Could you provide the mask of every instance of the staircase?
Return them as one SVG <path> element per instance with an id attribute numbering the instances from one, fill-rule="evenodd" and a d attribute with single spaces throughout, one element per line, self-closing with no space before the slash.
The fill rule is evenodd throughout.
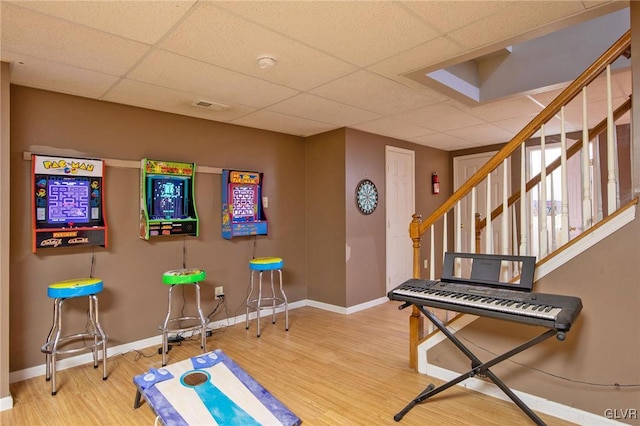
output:
<path id="1" fill-rule="evenodd" d="M 413 276 L 420 279 L 422 260 L 421 247 L 428 236 L 429 265 L 441 264 L 445 251 L 469 251 L 479 253 L 531 255 L 537 258 L 536 279 L 540 277 L 634 219 L 638 198 L 632 198 L 631 186 L 630 119 L 631 100 L 627 99 L 615 106 L 611 76 L 612 65 L 619 57 L 630 57 L 631 36 L 629 30 L 546 107 L 506 145 L 463 184 L 432 214 L 423 220 L 420 214 L 414 214 L 409 230 L 413 245 Z M 410 317 L 410 366 L 417 369 L 417 347 L 426 338 L 422 314 L 414 307 Z M 607 103 L 606 117 L 587 117 L 590 96 Z M 582 113 L 582 130 L 567 133 L 565 115 Z M 497 198 L 492 190 L 492 177 L 501 174 L 506 189 Z M 503 281 L 517 278 L 519 271 L 517 265 L 504 269 Z M 549 158 L 549 141 L 559 142 L 558 158 Z M 456 317 L 453 312 L 436 312 L 443 322 L 448 323 Z M 471 217 L 470 228 L 462 230 L 462 217 Z M 465 265 L 457 265 L 461 277 L 465 276 Z M 435 279 L 436 268 L 431 267 L 429 279 Z M 541 165 L 536 169 L 532 166 L 536 162 Z M 436 241 L 436 236 L 442 236 L 442 241 Z"/>

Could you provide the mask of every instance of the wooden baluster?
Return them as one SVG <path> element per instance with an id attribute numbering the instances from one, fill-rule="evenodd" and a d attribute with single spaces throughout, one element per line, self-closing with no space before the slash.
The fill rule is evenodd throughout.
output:
<path id="1" fill-rule="evenodd" d="M 435 223 L 431 225 L 430 230 L 430 263 L 431 267 L 429 269 L 429 276 L 431 280 L 435 280 L 435 268 L 433 267 L 435 263 Z"/>
<path id="2" fill-rule="evenodd" d="M 475 249 L 474 253 L 481 253 L 481 235 L 482 231 L 479 226 L 479 222 L 481 221 L 481 217 L 480 213 L 476 212 L 475 214 L 474 229 L 474 235 L 475 241 L 474 245 Z"/>
<path id="3" fill-rule="evenodd" d="M 583 231 L 587 229 L 592 225 L 593 217 L 593 209 L 591 195 L 591 183 L 590 150 L 589 129 L 587 117 L 587 87 L 585 86 L 582 93 L 583 116 L 582 125 L 583 128 L 582 133 L 582 219 Z"/>
<path id="4" fill-rule="evenodd" d="M 463 225 L 462 226 L 461 213 L 461 200 L 458 200 L 456 204 L 456 229 L 455 252 L 462 252 L 462 234 L 461 230 Z M 461 272 L 461 267 L 460 258 L 455 258 L 454 275 L 459 277 Z"/>
<path id="5" fill-rule="evenodd" d="M 510 183 L 509 180 L 508 159 L 503 160 L 503 175 L 502 179 L 503 183 L 502 194 L 502 204 L 503 208 L 502 212 L 501 233 L 501 253 L 506 255 L 510 254 L 509 233 L 509 210 L 508 203 Z"/>
<path id="6" fill-rule="evenodd" d="M 561 186 L 561 227 L 560 244 L 561 246 L 565 244 L 569 241 L 569 234 L 570 230 L 569 225 L 569 215 L 568 192 L 567 169 L 567 148 L 565 128 L 565 108 L 564 105 L 561 109 Z"/>
<path id="7" fill-rule="evenodd" d="M 526 167 L 527 163 L 526 158 L 526 147 L 523 142 L 520 147 L 521 154 L 520 179 L 520 245 L 519 254 L 524 256 L 529 254 L 528 244 L 529 220 L 528 222 L 529 213 L 527 208 L 528 204 L 528 197 L 526 187 L 527 176 L 526 173 Z"/>
<path id="8" fill-rule="evenodd" d="M 546 207 L 547 197 L 547 175 L 546 171 L 545 138 L 545 129 L 544 124 L 541 127 L 540 157 L 541 171 L 539 205 L 538 225 L 539 229 L 539 239 L 538 260 L 540 260 L 547 256 L 548 252 L 548 242 L 547 211 Z"/>
<path id="9" fill-rule="evenodd" d="M 470 240 L 469 250 L 473 253 L 479 253 L 479 239 L 476 237 L 477 219 L 475 220 L 471 219 L 471 228 L 469 236 Z M 476 211 L 476 187 L 473 187 L 471 191 L 471 203 L 470 207 L 471 211 L 471 217 L 474 218 L 480 215 Z"/>
<path id="10" fill-rule="evenodd" d="M 619 203 L 619 192 L 617 182 L 617 168 L 616 139 L 614 129 L 615 124 L 613 116 L 611 81 L 611 68 L 609 64 L 606 69 L 607 103 L 607 199 L 607 214 L 610 215 L 617 210 Z"/>
<path id="11" fill-rule="evenodd" d="M 486 206 L 485 217 L 485 252 L 488 254 L 493 254 L 493 235 L 491 215 L 492 198 L 491 173 L 488 173 L 486 180 L 486 198 L 485 202 Z"/>

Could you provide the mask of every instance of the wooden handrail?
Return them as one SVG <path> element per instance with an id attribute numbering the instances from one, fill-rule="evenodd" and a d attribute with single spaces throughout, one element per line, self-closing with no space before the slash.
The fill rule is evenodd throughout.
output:
<path id="1" fill-rule="evenodd" d="M 443 215 L 447 212 L 473 188 L 479 184 L 487 175 L 495 169 L 519 147 L 556 114 L 560 111 L 561 107 L 567 104 L 581 92 L 582 88 L 590 83 L 596 78 L 631 45 L 631 38 L 630 29 L 616 41 L 613 45 L 579 76 L 518 133 L 494 156 L 489 160 L 473 175 L 425 220 L 418 224 L 417 234 L 422 235 Z M 410 230 L 410 234 L 417 233 Z M 416 226 L 413 222 L 410 226 Z"/>
<path id="2" fill-rule="evenodd" d="M 613 113 L 614 122 L 631 109 L 631 98 L 628 98 L 625 102 L 618 107 Z M 591 140 L 606 130 L 607 124 L 606 118 L 590 130 L 588 136 L 590 141 Z M 580 139 L 567 149 L 567 158 L 570 158 L 581 150 L 583 141 Z M 539 173 L 526 183 L 526 190 L 527 192 L 536 186 L 541 180 L 541 173 Z M 546 167 L 546 174 L 549 175 L 559 167 L 561 163 L 561 159 L 557 158 Z M 519 188 L 507 199 L 507 207 L 511 207 L 521 196 Z M 491 220 L 495 219 L 503 212 L 503 204 L 501 204 L 493 210 L 491 214 Z M 476 231 L 482 230 L 486 225 L 486 217 L 477 223 Z"/>

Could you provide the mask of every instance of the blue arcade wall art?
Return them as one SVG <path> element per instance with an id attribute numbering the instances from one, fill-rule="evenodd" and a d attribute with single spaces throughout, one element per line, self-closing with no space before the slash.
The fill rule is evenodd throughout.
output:
<path id="1" fill-rule="evenodd" d="M 237 171 L 224 169 L 222 173 L 222 238 L 229 239 L 240 236 L 267 235 L 268 225 L 262 203 L 262 191 L 263 173 L 248 171 Z"/>

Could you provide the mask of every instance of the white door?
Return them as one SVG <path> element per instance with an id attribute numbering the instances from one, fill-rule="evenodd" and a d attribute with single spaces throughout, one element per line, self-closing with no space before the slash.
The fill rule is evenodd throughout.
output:
<path id="1" fill-rule="evenodd" d="M 386 219 L 387 223 L 386 232 L 386 290 L 390 291 L 412 276 L 413 267 L 412 262 L 413 257 L 412 242 L 409 236 L 409 225 L 415 212 L 415 155 L 414 151 L 399 148 L 386 145 L 385 155 L 386 171 L 385 181 Z"/>

